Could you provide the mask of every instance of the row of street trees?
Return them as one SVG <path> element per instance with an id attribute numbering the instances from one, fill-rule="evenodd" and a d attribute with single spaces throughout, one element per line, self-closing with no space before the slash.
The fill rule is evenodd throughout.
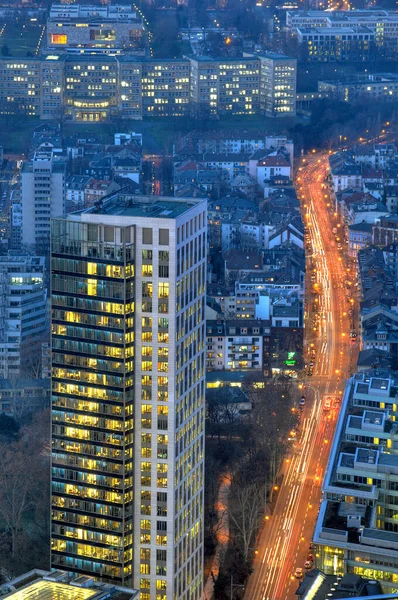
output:
<path id="1" fill-rule="evenodd" d="M 277 478 L 282 459 L 287 450 L 289 432 L 297 423 L 297 413 L 292 411 L 296 392 L 289 378 L 265 380 L 263 388 L 254 387 L 249 379 L 243 388 L 252 405 L 252 410 L 242 417 L 232 404 L 223 408 L 224 419 L 220 419 L 220 411 L 210 404 L 208 408 L 208 436 L 206 453 L 207 457 L 206 474 L 208 478 L 206 485 L 206 500 L 205 515 L 208 515 L 206 531 L 207 549 L 208 553 L 214 550 L 216 533 L 221 525 L 214 508 L 217 498 L 219 483 L 221 473 L 227 474 L 231 479 L 231 487 L 226 510 L 229 526 L 229 546 L 215 586 L 216 597 L 221 600 L 228 598 L 230 577 L 233 573 L 235 583 L 243 584 L 250 572 L 257 536 L 267 503 L 271 500 L 273 487 Z"/>

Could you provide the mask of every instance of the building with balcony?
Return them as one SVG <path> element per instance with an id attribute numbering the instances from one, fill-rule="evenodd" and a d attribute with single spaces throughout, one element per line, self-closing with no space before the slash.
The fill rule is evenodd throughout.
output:
<path id="1" fill-rule="evenodd" d="M 356 374 L 347 382 L 322 489 L 322 500 L 314 535 L 316 547 L 316 566 L 325 573 L 341 576 L 346 573 L 351 573 L 379 581 L 386 593 L 396 589 L 398 577 L 398 427 L 396 422 L 398 407 L 398 388 L 395 376 L 388 371 L 374 370 Z"/>
<path id="2" fill-rule="evenodd" d="M 202 596 L 203 564 L 203 521 L 205 382 L 206 207 L 206 201 L 120 194 L 116 192 L 95 207 L 52 221 L 52 391 L 53 395 L 52 432 L 52 567 L 92 576 L 140 590 L 140 600 L 199 600 Z"/>
<path id="3" fill-rule="evenodd" d="M 45 271 L 45 257 L 22 256 L 1 256 L 0 261 L 0 377 L 5 379 L 21 377 L 22 371 L 30 365 L 35 353 L 40 352 L 40 345 L 48 329 L 47 304 L 47 291 L 44 283 Z"/>
<path id="4" fill-rule="evenodd" d="M 207 340 L 206 369 L 211 370 L 227 371 L 232 370 L 258 370 L 262 371 L 264 367 L 264 353 L 268 353 L 269 347 L 270 325 L 269 321 L 251 319 L 243 321 L 239 320 L 211 320 L 206 322 Z"/>

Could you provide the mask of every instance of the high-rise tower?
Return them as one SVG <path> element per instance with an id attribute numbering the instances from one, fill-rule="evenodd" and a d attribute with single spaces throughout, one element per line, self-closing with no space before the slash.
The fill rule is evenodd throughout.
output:
<path id="1" fill-rule="evenodd" d="M 52 222 L 52 346 L 53 387 L 52 532 L 52 566 L 110 580 L 140 589 L 140 600 L 195 600 L 201 598 L 203 570 L 203 472 L 204 450 L 206 226 L 206 202 L 187 199 L 119 196 L 115 194 L 100 205 Z"/>

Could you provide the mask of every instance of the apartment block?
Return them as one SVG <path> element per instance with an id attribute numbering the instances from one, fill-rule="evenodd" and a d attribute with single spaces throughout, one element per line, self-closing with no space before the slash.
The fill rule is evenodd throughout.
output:
<path id="1" fill-rule="evenodd" d="M 182 116 L 187 114 L 189 109 L 189 97 L 190 65 L 187 60 L 153 60 L 146 60 L 142 66 L 142 116 Z"/>
<path id="2" fill-rule="evenodd" d="M 101 204 L 63 219 L 54 219 L 52 229 L 52 262 L 53 470 L 52 567 L 88 575 L 140 589 L 140 600 L 199 600 L 202 596 L 203 562 L 203 531 L 205 347 L 206 227 L 206 202 L 199 200 L 120 195 L 116 193 Z"/>
<path id="3" fill-rule="evenodd" d="M 37 248 L 44 251 L 49 246 L 50 238 L 50 225 L 52 217 L 61 216 L 65 213 L 65 183 L 66 165 L 64 161 L 55 158 L 51 149 L 47 148 L 41 148 L 35 152 L 32 161 L 26 161 L 23 165 L 21 176 L 22 233 L 21 241 L 22 245 L 33 248 Z"/>
<path id="4" fill-rule="evenodd" d="M 296 73 L 295 60 L 279 55 L 250 56 L 233 59 L 212 59 L 196 57 L 188 59 L 148 59 L 127 54 L 111 54 L 85 52 L 56 53 L 21 59 L 0 56 L 0 113 L 5 114 L 20 114 L 38 116 L 42 119 L 59 119 L 65 116 L 77 122 L 91 122 L 108 121 L 116 117 L 135 119 L 157 116 L 183 116 L 191 112 L 197 115 L 252 114 L 263 112 L 268 116 L 295 115 L 295 83 Z"/>
<path id="5" fill-rule="evenodd" d="M 222 371 L 237 370 L 248 371 L 255 370 L 264 371 L 264 353 L 269 351 L 270 322 L 252 319 L 244 322 L 240 320 L 210 320 L 206 322 L 207 340 L 206 368 L 210 370 L 218 370 Z"/>
<path id="6" fill-rule="evenodd" d="M 396 590 L 398 579 L 398 442 L 397 411 L 398 385 L 390 371 L 374 370 L 359 373 L 349 380 L 346 386 L 322 490 L 323 500 L 321 504 L 314 535 L 316 547 L 316 566 L 325 573 L 341 576 L 346 573 L 351 573 L 381 582 L 384 593 Z"/>
<path id="7" fill-rule="evenodd" d="M 253 114 L 258 111 L 259 103 L 259 60 L 253 57 L 217 59 L 195 56 L 190 58 L 191 70 L 190 95 L 194 110 L 206 110 L 213 114 L 231 113 L 236 114 Z"/>
<path id="8" fill-rule="evenodd" d="M 44 257 L 22 256 L 2 256 L 0 262 L 0 286 L 1 304 L 0 313 L 0 375 L 3 379 L 21 377 L 22 369 L 31 361 L 34 352 L 38 352 L 44 335 L 47 330 L 47 291 L 44 282 L 45 268 Z"/>

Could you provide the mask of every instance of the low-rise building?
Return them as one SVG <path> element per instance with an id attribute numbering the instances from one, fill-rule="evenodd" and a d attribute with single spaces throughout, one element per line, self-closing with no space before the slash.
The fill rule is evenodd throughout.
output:
<path id="1" fill-rule="evenodd" d="M 305 59 L 311 62 L 365 62 L 369 61 L 372 51 L 375 46 L 375 33 L 366 27 L 354 26 L 348 27 L 297 28 L 296 33 L 298 41 L 302 48 Z"/>
<path id="2" fill-rule="evenodd" d="M 269 352 L 270 322 L 264 320 L 251 320 L 224 320 L 206 321 L 207 341 L 206 366 L 207 370 L 217 370 L 221 371 L 236 370 L 249 371 L 253 369 L 263 371 L 265 362 L 264 354 Z"/>
<path id="3" fill-rule="evenodd" d="M 110 5 L 64 4 L 53 4 L 50 9 L 46 30 L 48 48 L 59 50 L 88 48 L 92 50 L 108 52 L 112 49 L 121 49 L 129 51 L 140 49 L 142 45 L 144 30 L 143 22 L 138 12 L 128 5 L 114 4 Z"/>
<path id="4" fill-rule="evenodd" d="M 359 76 L 355 78 L 346 78 L 336 81 L 318 81 L 318 91 L 323 97 L 327 97 L 332 99 L 341 100 L 351 103 L 381 101 L 381 100 L 396 101 L 398 94 L 398 74 L 380 73 L 382 74 L 373 74 L 366 76 Z"/>
<path id="5" fill-rule="evenodd" d="M 371 223 L 362 222 L 362 223 L 355 224 L 349 225 L 348 230 L 348 252 L 350 256 L 354 257 L 357 255 L 358 251 L 368 246 L 372 243 L 372 227 L 373 227 Z"/>
<path id="6" fill-rule="evenodd" d="M 82 576 L 71 577 L 69 573 L 64 572 L 60 570 L 54 571 L 47 571 L 35 569 L 11 580 L 0 586 L 0 596 L 9 600 L 28 600 L 33 597 L 37 600 L 58 600 L 61 598 L 68 598 L 68 600 L 104 600 L 105 597 L 111 600 L 137 600 L 139 594 L 138 590 L 125 587 L 120 587 L 113 584 L 107 584 L 90 577 Z"/>
<path id="7" fill-rule="evenodd" d="M 313 540 L 316 545 L 316 566 L 325 573 L 340 576 L 350 573 L 370 578 L 380 582 L 384 592 L 395 591 L 398 581 L 398 531 L 395 518 L 398 504 L 398 431 L 396 424 L 398 386 L 394 375 L 379 370 L 358 373 L 347 382 L 343 398 L 325 477 L 322 488 L 323 500 L 320 507 Z"/>

